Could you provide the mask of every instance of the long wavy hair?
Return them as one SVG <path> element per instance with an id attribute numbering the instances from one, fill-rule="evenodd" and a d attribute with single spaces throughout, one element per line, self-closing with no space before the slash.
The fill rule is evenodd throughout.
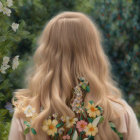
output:
<path id="1" fill-rule="evenodd" d="M 68 105 L 70 100 L 72 96 L 72 88 L 76 86 L 78 82 L 77 77 L 82 76 L 86 78 L 89 82 L 90 86 L 90 93 L 87 94 L 85 98 L 85 102 L 89 100 L 89 99 L 93 99 L 96 104 L 102 106 L 104 110 L 104 122 L 99 125 L 99 133 L 95 137 L 95 139 L 100 140 L 102 139 L 107 140 L 113 139 L 114 140 L 119 140 L 118 136 L 112 131 L 108 123 L 108 121 L 116 119 L 119 122 L 119 115 L 116 109 L 112 108 L 111 100 L 121 104 L 120 100 L 121 96 L 121 92 L 116 83 L 113 79 L 111 73 L 111 66 L 109 62 L 108 57 L 106 56 L 101 43 L 102 39 L 101 34 L 95 23 L 86 15 L 82 13 L 78 12 L 62 12 L 57 15 L 50 20 L 45 26 L 38 40 L 38 47 L 35 53 L 33 58 L 34 64 L 32 71 L 28 76 L 28 83 L 26 89 L 19 89 L 15 91 L 15 96 L 26 104 L 30 104 L 34 106 L 38 113 L 38 116 L 33 120 L 32 124 L 37 131 L 38 135 L 34 137 L 32 134 L 32 139 L 39 139 L 43 140 L 47 139 L 47 135 L 41 129 L 41 127 L 43 120 L 53 113 L 56 112 L 60 114 L 69 116 L 73 117 L 74 113 Z M 15 112 L 16 117 L 24 118 L 24 114 L 21 110 L 20 112 Z M 44 109 L 41 113 L 40 111 L 41 105 Z"/>

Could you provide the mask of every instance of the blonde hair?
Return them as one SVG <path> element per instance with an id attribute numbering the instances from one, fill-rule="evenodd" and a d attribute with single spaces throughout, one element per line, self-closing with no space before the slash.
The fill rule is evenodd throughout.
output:
<path id="1" fill-rule="evenodd" d="M 121 104 L 119 100 L 121 96 L 121 92 L 117 86 L 116 82 L 112 78 L 110 70 L 111 68 L 109 61 L 103 50 L 101 43 L 101 35 L 97 27 L 94 22 L 92 22 L 90 18 L 84 14 L 79 12 L 62 12 L 50 20 L 45 27 L 38 41 L 39 46 L 36 51 L 34 55 L 34 65 L 32 73 L 28 76 L 28 87 L 25 89 L 20 89 L 15 92 L 15 96 L 19 99 L 24 100 L 24 104 L 31 104 L 35 107 L 39 114 L 32 123 L 37 131 L 38 135 L 33 138 L 36 139 L 46 139 L 47 136 L 42 132 L 41 127 L 43 120 L 56 111 L 57 113 L 69 116 L 74 116 L 73 112 L 68 105 L 69 100 L 71 99 L 72 93 L 72 89 L 77 83 L 77 76 L 83 76 L 89 81 L 91 92 L 86 95 L 94 100 L 96 104 L 102 106 L 104 110 L 104 123 L 99 126 L 99 134 L 96 136 L 97 140 L 101 138 L 105 140 L 105 136 L 109 139 L 118 140 L 117 135 L 109 128 L 107 123 L 115 117 L 119 115 L 115 109 L 114 110 L 109 100 L 112 100 Z M 17 117 L 24 117 L 24 112 L 16 112 Z M 40 113 L 40 107 L 43 106 L 44 110 Z"/>

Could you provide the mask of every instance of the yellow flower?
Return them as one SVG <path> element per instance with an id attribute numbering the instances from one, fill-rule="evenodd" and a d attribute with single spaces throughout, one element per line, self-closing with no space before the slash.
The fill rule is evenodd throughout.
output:
<path id="1" fill-rule="evenodd" d="M 91 135 L 89 136 L 95 136 L 98 132 L 98 128 L 91 123 L 90 123 L 86 126 L 85 131 L 87 136 Z"/>
<path id="2" fill-rule="evenodd" d="M 69 128 L 73 126 L 75 123 L 76 125 L 76 121 L 79 121 L 77 120 L 79 119 L 75 118 L 66 117 L 66 127 Z"/>
<path id="3" fill-rule="evenodd" d="M 90 104 L 89 102 L 87 108 L 86 106 L 87 110 L 87 111 L 90 117 L 93 117 L 100 116 L 100 114 L 101 114 L 99 109 L 94 106 L 94 104 Z"/>
<path id="4" fill-rule="evenodd" d="M 59 123 L 57 122 L 59 121 L 55 120 L 47 119 L 49 120 L 44 120 L 43 125 L 42 127 L 43 131 L 47 132 L 48 135 L 50 135 L 54 136 L 55 134 L 56 132 L 57 134 L 57 130 L 56 125 Z"/>

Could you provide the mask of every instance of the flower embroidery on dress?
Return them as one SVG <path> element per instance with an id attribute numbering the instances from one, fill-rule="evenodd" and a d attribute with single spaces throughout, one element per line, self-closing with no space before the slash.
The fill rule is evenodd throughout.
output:
<path id="1" fill-rule="evenodd" d="M 85 129 L 86 135 L 89 136 L 87 135 L 91 136 L 95 136 L 97 134 L 98 130 L 97 126 L 93 125 L 95 124 L 89 123 Z"/>
<path id="2" fill-rule="evenodd" d="M 98 132 L 98 124 L 102 122 L 103 120 L 103 115 L 102 117 L 103 111 L 103 110 L 100 106 L 96 106 L 92 100 L 88 102 L 88 105 L 84 105 L 84 99 L 85 95 L 90 91 L 88 80 L 87 82 L 84 77 L 81 77 L 77 80 L 79 80 L 79 84 L 75 87 L 73 89 L 73 96 L 70 102 L 70 105 L 72 109 L 75 113 L 75 117 L 71 118 L 68 116 L 60 116 L 57 114 L 56 113 L 51 116 L 49 120 L 44 120 L 42 128 L 43 131 L 47 133 L 50 137 L 52 139 L 59 139 L 61 138 L 65 140 L 69 140 L 70 139 L 75 140 L 80 138 L 81 139 L 91 138 L 92 139 Z M 51 123 L 54 121 L 56 122 L 57 119 L 57 123 Z"/>
<path id="3" fill-rule="evenodd" d="M 86 127 L 88 123 L 86 121 L 82 120 L 81 120 L 77 122 L 76 127 L 80 133 L 81 132 L 84 131 L 84 130 Z"/>
<path id="4" fill-rule="evenodd" d="M 99 107 L 94 107 L 96 106 L 92 103 L 94 102 L 88 103 L 88 106 L 86 108 L 88 113 L 90 117 L 94 117 L 95 119 L 96 116 L 100 116 L 101 115 L 101 111 L 97 108 Z"/>
<path id="5" fill-rule="evenodd" d="M 58 121 L 54 119 L 55 120 L 47 119 L 49 120 L 45 120 L 43 123 L 43 126 L 42 127 L 43 131 L 47 132 L 48 135 L 52 135 L 53 136 L 57 133 L 57 129 L 56 126 L 58 123 Z"/>
<path id="6" fill-rule="evenodd" d="M 93 140 L 95 135 L 98 133 L 98 125 L 103 122 L 104 119 L 103 114 L 103 110 L 101 106 L 95 105 L 94 101 L 92 100 L 90 100 L 86 106 L 84 103 L 84 99 L 86 95 L 90 90 L 89 84 L 87 80 L 86 81 L 84 77 L 80 77 L 78 78 L 79 84 L 75 87 L 73 89 L 73 94 L 72 98 L 70 102 L 70 106 L 74 113 L 75 113 L 75 117 L 72 118 L 68 116 L 62 116 L 57 113 L 55 113 L 50 116 L 44 120 L 41 129 L 51 138 L 49 139 L 61 140 L 59 139 L 68 140 L 75 140 L 80 139 L 86 140 L 91 139 Z M 30 132 L 31 131 L 35 136 L 37 133 L 36 131 L 33 127 L 32 129 L 31 123 L 34 118 L 38 115 L 35 110 L 31 105 L 29 105 L 25 108 L 24 109 L 24 113 L 27 119 L 24 123 L 26 125 L 26 129 L 24 130 L 24 134 L 26 134 Z M 42 106 L 40 112 L 43 110 Z M 110 127 L 113 128 L 115 131 L 114 127 Z M 119 135 L 121 134 L 119 133 L 118 133 Z"/>
<path id="7" fill-rule="evenodd" d="M 77 120 L 79 119 L 75 118 L 66 117 L 66 127 L 69 128 L 73 126 L 75 123 L 76 125 L 76 121 L 79 121 Z"/>

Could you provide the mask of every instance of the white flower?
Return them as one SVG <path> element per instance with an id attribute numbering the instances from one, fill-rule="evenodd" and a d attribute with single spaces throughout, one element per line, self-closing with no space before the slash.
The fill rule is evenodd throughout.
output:
<path id="1" fill-rule="evenodd" d="M 73 126 L 75 124 L 77 123 L 75 122 L 79 120 L 76 118 L 71 118 L 67 116 L 66 119 L 66 127 L 69 128 Z"/>
<path id="2" fill-rule="evenodd" d="M 58 113 L 54 113 L 53 116 L 55 119 L 58 117 Z"/>
<path id="3" fill-rule="evenodd" d="M 10 59 L 9 57 L 5 56 L 3 57 L 3 61 L 0 69 L 1 73 L 5 74 L 6 73 L 6 69 L 7 69 L 11 66 L 9 65 L 8 64 L 8 63 Z"/>
<path id="4" fill-rule="evenodd" d="M 7 6 L 10 7 L 13 5 L 13 0 L 7 0 Z"/>
<path id="5" fill-rule="evenodd" d="M 12 66 L 13 71 L 14 70 L 18 67 L 19 63 L 19 55 L 18 55 L 14 57 L 13 59 Z"/>
<path id="6" fill-rule="evenodd" d="M 1 67 L 0 70 L 1 73 L 5 74 L 7 72 L 4 70 L 7 70 L 3 67 Z"/>
<path id="7" fill-rule="evenodd" d="M 3 14 L 7 14 L 5 15 L 10 16 L 11 14 L 11 10 L 9 8 L 5 7 L 3 7 L 3 5 L 0 1 L 0 12 L 3 12 Z M 12 6 L 12 0 L 7 0 L 7 3 L 8 7 Z"/>
<path id="8" fill-rule="evenodd" d="M 13 31 L 17 32 L 15 31 L 18 29 L 19 25 L 20 24 L 15 23 L 12 23 L 11 28 L 12 26 Z"/>
<path id="9" fill-rule="evenodd" d="M 10 16 L 11 12 L 11 10 L 9 8 L 5 7 L 2 8 L 3 14 L 7 14 L 5 15 Z"/>
<path id="10" fill-rule="evenodd" d="M 3 5 L 0 1 L 0 12 L 4 11 L 3 10 Z"/>
<path id="11" fill-rule="evenodd" d="M 5 56 L 3 58 L 3 65 L 7 65 L 10 59 L 9 57 Z"/>
<path id="12" fill-rule="evenodd" d="M 7 69 L 11 66 L 9 65 L 2 65 L 0 69 L 1 73 L 5 74 L 6 73 L 6 69 Z"/>
<path id="13" fill-rule="evenodd" d="M 27 117 L 32 117 L 35 112 L 35 109 L 31 107 L 33 106 L 29 105 L 28 105 L 24 111 L 24 113 L 26 116 Z"/>

